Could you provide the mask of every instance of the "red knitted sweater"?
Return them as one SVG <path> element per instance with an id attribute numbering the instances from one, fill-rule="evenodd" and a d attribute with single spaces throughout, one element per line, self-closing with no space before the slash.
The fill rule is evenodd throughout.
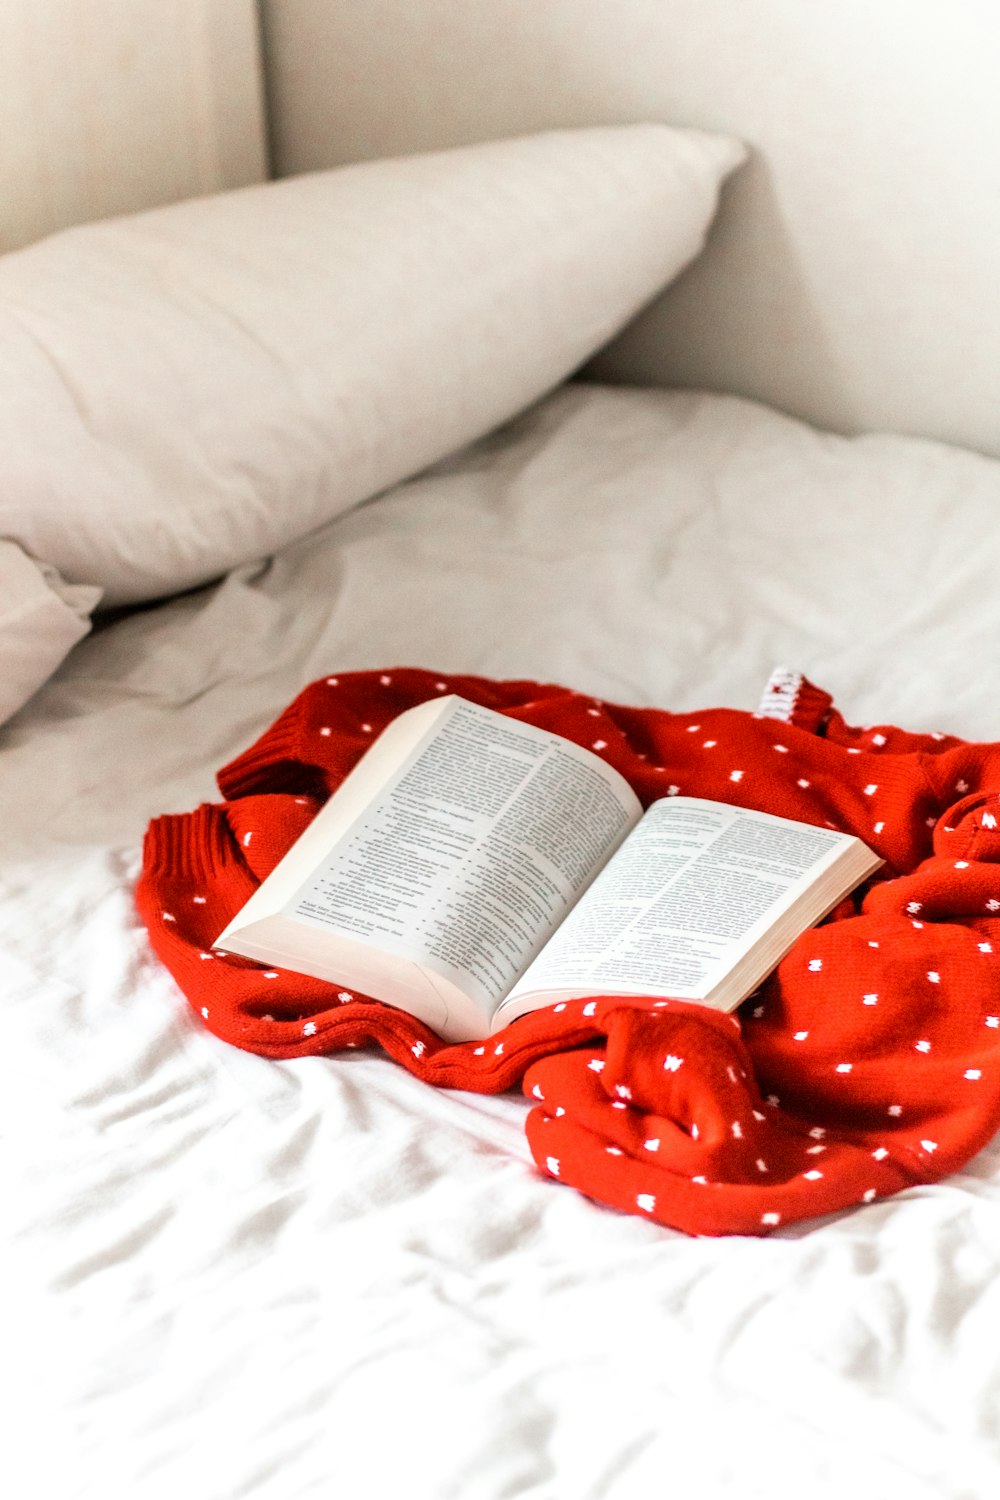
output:
<path id="1" fill-rule="evenodd" d="M 288 1058 L 375 1043 L 428 1084 L 492 1093 L 520 1084 L 536 1105 L 526 1120 L 530 1148 L 541 1170 L 604 1203 L 695 1234 L 765 1234 L 776 1226 L 864 1203 L 959 1169 L 1000 1126 L 1000 745 L 846 724 L 826 694 L 795 674 L 775 674 L 760 714 L 717 708 L 690 715 L 612 705 L 553 685 L 438 674 L 402 668 L 325 678 L 308 687 L 250 749 L 218 773 L 223 802 L 155 820 L 148 830 L 136 900 L 153 946 L 206 1026 L 231 1044 L 271 1057 Z M 573 1001 L 521 1018 L 485 1043 L 446 1044 L 412 1017 L 349 990 L 210 951 L 218 934 L 387 722 L 404 709 L 448 691 L 596 748 L 629 780 L 644 805 L 670 791 L 732 802 L 857 834 L 887 862 L 880 874 L 799 941 L 771 978 L 730 1018 L 687 1002 L 618 997 Z"/>

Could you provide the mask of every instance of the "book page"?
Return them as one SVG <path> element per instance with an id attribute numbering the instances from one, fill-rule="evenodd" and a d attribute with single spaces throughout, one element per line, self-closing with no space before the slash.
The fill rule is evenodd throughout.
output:
<path id="1" fill-rule="evenodd" d="M 511 1003 L 533 991 L 577 989 L 584 993 L 629 992 L 697 999 L 706 996 L 756 938 L 852 840 L 836 832 L 791 822 L 741 808 L 678 797 L 653 802 L 643 819 L 510 994 Z"/>
<path id="2" fill-rule="evenodd" d="M 622 777 L 596 757 L 559 736 L 458 699 L 429 740 L 422 742 L 285 905 L 284 914 L 306 924 L 327 928 L 440 973 L 468 993 L 489 1014 L 642 813 L 640 804 Z"/>

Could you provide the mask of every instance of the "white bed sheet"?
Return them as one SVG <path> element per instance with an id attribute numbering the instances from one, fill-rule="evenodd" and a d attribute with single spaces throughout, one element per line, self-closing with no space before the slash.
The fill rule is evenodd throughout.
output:
<path id="1" fill-rule="evenodd" d="M 274 1063 L 228 1048 L 202 1029 L 149 951 L 130 899 L 148 818 L 214 798 L 213 771 L 252 740 L 306 681 L 332 671 L 402 664 L 558 681 L 619 702 L 752 708 L 772 666 L 783 661 L 831 690 L 849 717 L 1000 739 L 1000 712 L 987 647 L 1000 619 L 1000 462 L 908 438 L 833 438 L 736 398 L 570 385 L 500 433 L 281 554 L 207 589 L 117 621 L 77 648 L 51 684 L 0 734 L 0 941 L 5 1038 L 0 1096 L 6 1118 L 5 1277 L 10 1430 L 30 1463 L 19 1496 L 289 1500 L 338 1493 L 426 1500 L 627 1500 L 640 1495 L 978 1500 L 1000 1492 L 1000 1147 L 996 1142 L 949 1181 L 762 1240 L 695 1240 L 601 1207 L 534 1171 L 522 1133 L 525 1100 L 432 1091 L 377 1054 Z"/>

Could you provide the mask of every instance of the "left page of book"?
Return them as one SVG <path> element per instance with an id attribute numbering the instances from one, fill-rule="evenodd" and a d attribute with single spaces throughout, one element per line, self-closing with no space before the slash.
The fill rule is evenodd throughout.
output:
<path id="1" fill-rule="evenodd" d="M 374 746 L 219 940 L 219 947 L 356 988 L 419 1015 L 449 1040 L 486 1036 L 497 1004 L 641 815 L 641 806 L 625 780 L 599 757 L 554 734 L 452 696 L 401 715 Z M 403 751 L 388 754 L 382 742 L 394 733 Z M 404 723 L 413 715 L 421 732 L 414 738 Z"/>

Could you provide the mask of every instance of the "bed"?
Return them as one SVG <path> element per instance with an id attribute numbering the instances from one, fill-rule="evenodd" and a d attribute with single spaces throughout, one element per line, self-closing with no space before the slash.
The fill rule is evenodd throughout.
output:
<path id="1" fill-rule="evenodd" d="M 788 682 L 816 683 L 854 727 L 990 745 L 1000 739 L 989 647 L 996 611 L 1000 328 L 993 290 L 1000 163 L 991 76 L 999 23 L 986 5 L 755 6 L 653 1 L 470 5 L 211 0 L 110 7 L 100 34 L 87 30 L 85 3 L 7 11 L 0 174 L 13 185 L 0 212 L 0 426 L 9 463 L 0 555 L 4 673 L 0 735 L 0 986 L 5 998 L 7 1451 L 18 1494 L 287 1500 L 330 1493 L 435 1500 L 622 1500 L 671 1487 L 687 1496 L 982 1500 L 1000 1487 L 1000 1374 L 990 1311 L 997 1297 L 1000 1148 L 992 1138 L 953 1171 L 870 1201 L 747 1234 L 696 1235 L 598 1201 L 539 1169 L 525 1134 L 529 1097 L 433 1087 L 374 1045 L 280 1058 L 235 1045 L 203 1021 L 153 947 L 134 900 L 150 820 L 220 800 L 216 779 L 312 681 L 399 669 L 565 685 L 595 704 L 772 714 Z"/>

